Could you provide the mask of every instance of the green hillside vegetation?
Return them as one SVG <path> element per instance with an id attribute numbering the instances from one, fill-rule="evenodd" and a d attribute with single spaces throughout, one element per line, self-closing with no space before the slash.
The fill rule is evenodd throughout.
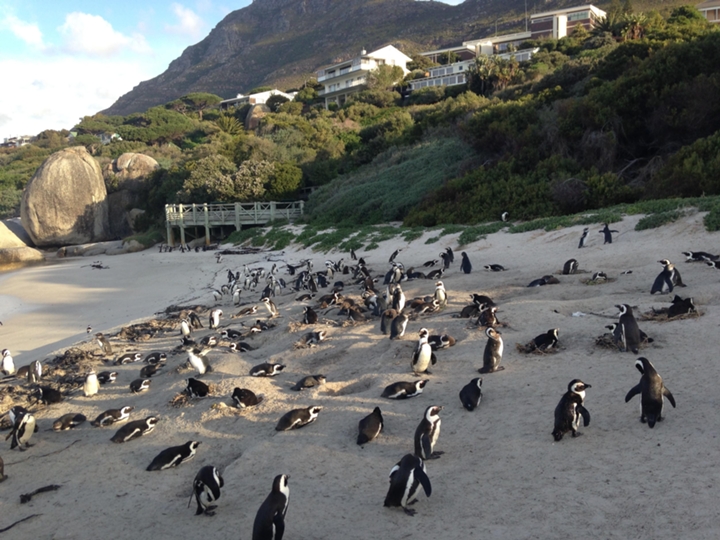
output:
<path id="1" fill-rule="evenodd" d="M 621 4 L 592 35 L 583 30 L 563 39 L 526 43 L 541 50 L 526 64 L 481 57 L 466 86 L 427 89 L 404 99 L 381 72 L 373 86 L 339 109 L 326 111 L 317 98 L 317 86 L 308 83 L 293 102 L 275 103 L 254 132 L 243 129 L 248 106 L 222 113 L 215 107 L 220 97 L 195 93 L 138 115 L 85 117 L 74 129 L 79 135 L 70 143 L 60 133 L 46 132 L 39 143 L 0 153 L 0 211 L 7 215 L 15 211 L 20 191 L 42 159 L 65 144 L 85 144 L 102 164 L 130 150 L 154 156 L 162 166 L 150 180 L 147 195 L 147 226 L 161 226 L 165 203 L 247 200 L 293 200 L 311 191 L 307 206 L 309 227 L 302 242 L 324 234 L 329 226 L 342 229 L 317 241 L 349 241 L 353 229 L 391 221 L 404 221 L 403 235 L 418 235 L 418 227 L 495 222 L 507 210 L 515 222 L 547 219 L 547 226 L 577 223 L 562 216 L 594 214 L 599 221 L 612 221 L 614 216 L 597 210 L 655 199 L 720 196 L 720 27 L 709 25 L 693 7 L 676 8 L 669 16 L 625 12 Z M 118 133 L 124 139 L 102 146 L 97 136 L 104 132 Z M 383 235 L 367 232 L 364 245 L 376 244 Z M 674 219 L 676 205 L 654 221 Z M 487 234 L 485 226 L 466 232 L 466 237 Z M 713 212 L 707 223 L 714 223 L 716 207 L 709 203 L 700 205 Z M 272 242 L 288 240 L 286 232 Z"/>

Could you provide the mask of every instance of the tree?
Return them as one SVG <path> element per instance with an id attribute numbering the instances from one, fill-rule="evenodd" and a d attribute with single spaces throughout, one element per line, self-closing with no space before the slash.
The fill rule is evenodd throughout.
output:
<path id="1" fill-rule="evenodd" d="M 429 68 L 437 66 L 438 62 L 434 62 L 429 58 L 420 54 L 411 56 L 412 61 L 407 64 L 407 69 L 411 71 L 418 70 L 426 71 Z"/>
<path id="2" fill-rule="evenodd" d="M 236 171 L 235 165 L 228 159 L 221 155 L 212 155 L 201 159 L 192 165 L 188 164 L 186 168 L 191 169 L 189 177 L 183 184 L 182 193 L 178 194 L 183 201 L 195 203 L 233 200 L 234 186 L 230 175 Z"/>
<path id="3" fill-rule="evenodd" d="M 631 0 L 624 0 L 624 2 L 622 8 L 622 13 L 627 15 L 628 14 L 632 14 L 634 11 L 633 7 L 632 2 Z"/>
<path id="4" fill-rule="evenodd" d="M 438 61 L 440 65 L 445 65 L 452 64 L 459 61 L 459 57 L 456 53 L 452 51 L 447 51 L 449 52 L 441 53 L 438 57 Z"/>
<path id="5" fill-rule="evenodd" d="M 622 23 L 623 25 L 623 37 L 627 40 L 636 40 L 641 39 L 644 35 L 647 22 L 647 17 L 642 14 L 628 14 L 623 17 Z"/>
<path id="6" fill-rule="evenodd" d="M 233 116 L 223 114 L 214 122 L 220 130 L 231 135 L 235 135 L 242 132 L 243 128 L 239 121 Z"/>
<path id="7" fill-rule="evenodd" d="M 368 89 L 391 90 L 397 83 L 403 79 L 404 74 L 403 70 L 399 66 L 381 65 L 377 69 L 370 72 L 367 78 L 367 85 Z"/>
<path id="8" fill-rule="evenodd" d="M 279 94 L 276 94 L 271 96 L 267 99 L 266 104 L 272 112 L 277 112 L 280 105 L 289 101 L 289 99 Z"/>
<path id="9" fill-rule="evenodd" d="M 294 99 L 294 101 L 302 103 L 309 105 L 318 100 L 318 92 L 313 86 L 307 86 L 299 90 Z"/>
<path id="10" fill-rule="evenodd" d="M 270 175 L 270 179 L 265 187 L 269 198 L 274 199 L 280 199 L 288 197 L 298 190 L 301 184 L 302 178 L 302 170 L 294 164 L 287 162 L 281 162 L 274 165 L 274 172 Z"/>
<path id="11" fill-rule="evenodd" d="M 244 201 L 252 201 L 261 199 L 265 194 L 265 185 L 269 183 L 275 172 L 275 164 L 265 160 L 259 161 L 250 160 L 242 163 L 238 169 L 231 177 L 234 192 L 233 196 L 235 200 Z"/>
<path id="12" fill-rule="evenodd" d="M 200 120 L 203 120 L 203 111 L 211 107 L 213 107 L 222 101 L 221 97 L 213 94 L 197 92 L 189 94 L 167 104 L 166 108 L 174 110 L 183 114 L 189 111 L 193 112 L 197 112 Z"/>

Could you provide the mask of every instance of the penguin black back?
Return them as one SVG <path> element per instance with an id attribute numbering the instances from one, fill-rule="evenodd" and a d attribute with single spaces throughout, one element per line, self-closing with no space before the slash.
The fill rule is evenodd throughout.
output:
<path id="1" fill-rule="evenodd" d="M 590 414 L 584 406 L 585 389 L 592 387 L 578 379 L 574 379 L 568 385 L 568 390 L 562 397 L 555 410 L 554 415 L 555 422 L 552 434 L 556 442 L 560 441 L 568 431 L 572 431 L 572 437 L 576 437 L 582 434 L 578 430 L 581 418 L 585 427 L 589 426 L 590 420 Z"/>
<path id="2" fill-rule="evenodd" d="M 462 252 L 461 254 L 462 258 L 461 265 L 460 267 L 463 273 L 468 274 L 470 274 L 472 270 L 472 265 L 466 252 Z"/>
<path id="3" fill-rule="evenodd" d="M 357 445 L 363 445 L 375 439 L 381 432 L 383 428 L 383 419 L 381 411 L 379 407 L 375 407 L 372 413 L 359 421 L 359 432 L 357 440 Z"/>
<path id="4" fill-rule="evenodd" d="M 462 404 L 468 411 L 472 411 L 479 405 L 482 398 L 482 390 L 481 388 L 483 380 L 482 378 L 474 378 L 460 390 L 459 396 Z"/>
<path id="5" fill-rule="evenodd" d="M 636 367 L 642 375 L 639 384 L 632 388 L 628 393 L 625 398 L 626 403 L 636 395 L 641 394 L 641 422 L 646 422 L 650 428 L 654 427 L 656 422 L 663 420 L 663 412 L 664 398 L 667 398 L 671 404 L 675 409 L 676 405 L 675 400 L 671 392 L 666 388 L 662 379 L 650 361 L 647 358 L 641 357 L 636 360 Z"/>
<path id="6" fill-rule="evenodd" d="M 426 496 L 430 497 L 432 491 L 431 484 L 426 472 L 424 462 L 420 457 L 411 454 L 407 454 L 391 469 L 390 476 L 390 486 L 384 502 L 384 507 L 402 507 L 406 514 L 412 516 L 417 512 L 413 509 L 407 507 L 414 503 L 420 486 L 424 489 Z"/>
<path id="7" fill-rule="evenodd" d="M 283 474 L 275 477 L 273 483 L 272 490 L 260 507 L 256 515 L 253 526 L 252 540 L 282 540 L 284 534 L 285 524 L 285 519 L 289 502 L 289 486 L 288 484 L 289 476 Z"/>

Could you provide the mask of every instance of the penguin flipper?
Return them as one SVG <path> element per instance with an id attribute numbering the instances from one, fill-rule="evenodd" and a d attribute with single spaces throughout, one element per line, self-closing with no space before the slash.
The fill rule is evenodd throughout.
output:
<path id="1" fill-rule="evenodd" d="M 671 276 L 664 276 L 664 281 L 666 285 L 667 285 L 669 290 L 668 292 L 671 293 L 673 292 L 674 286 L 672 281 Z"/>
<path id="2" fill-rule="evenodd" d="M 284 532 L 284 517 L 281 511 L 279 509 L 273 517 L 273 524 L 275 529 L 275 533 L 274 540 L 282 540 Z"/>
<path id="3" fill-rule="evenodd" d="M 640 384 L 638 384 L 630 390 L 627 394 L 625 398 L 626 403 L 630 401 L 634 396 L 639 394 L 641 393 L 641 389 Z"/>
<path id="4" fill-rule="evenodd" d="M 421 466 L 417 466 L 415 470 L 415 476 L 419 481 L 423 488 L 427 497 L 431 497 L 432 489 L 431 484 L 429 478 L 426 473 Z"/>
<path id="5" fill-rule="evenodd" d="M 430 440 L 427 435 L 423 435 L 420 440 L 423 456 L 421 456 L 425 459 L 429 458 L 432 454 L 432 450 Z"/>
<path id="6" fill-rule="evenodd" d="M 590 421 L 590 414 L 588 410 L 586 409 L 581 405 L 578 406 L 578 411 L 581 415 L 583 419 L 583 423 L 586 428 L 589 425 Z"/>
<path id="7" fill-rule="evenodd" d="M 676 404 L 674 398 L 672 394 L 667 388 L 663 386 L 663 396 L 666 397 L 673 407 L 674 408 L 676 408 Z"/>
<path id="8" fill-rule="evenodd" d="M 436 365 L 437 361 L 437 358 L 435 354 L 433 353 L 431 353 L 431 363 L 432 365 Z"/>

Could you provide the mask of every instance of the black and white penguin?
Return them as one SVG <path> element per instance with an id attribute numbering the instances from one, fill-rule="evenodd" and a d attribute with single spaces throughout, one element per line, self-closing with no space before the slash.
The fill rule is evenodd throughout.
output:
<path id="1" fill-rule="evenodd" d="M 326 339 L 327 333 L 325 330 L 316 331 L 305 333 L 299 341 L 298 340 L 297 346 L 302 347 L 314 347 L 318 345 Z"/>
<path id="2" fill-rule="evenodd" d="M 103 371 L 97 374 L 98 382 L 103 385 L 115 382 L 117 378 L 118 372 L 114 371 Z"/>
<path id="3" fill-rule="evenodd" d="M 448 296 L 443 281 L 436 281 L 435 286 L 436 287 L 433 296 L 433 300 L 435 300 L 440 308 L 446 308 L 448 301 Z"/>
<path id="4" fill-rule="evenodd" d="M 39 382 L 42 377 L 42 365 L 39 360 L 35 360 L 28 366 L 27 380 L 29 384 L 34 384 Z"/>
<path id="5" fill-rule="evenodd" d="M 194 458 L 198 447 L 201 443 L 197 441 L 189 441 L 183 445 L 168 448 L 160 452 L 152 461 L 146 469 L 148 471 L 156 471 L 168 469 L 177 466 Z"/>
<path id="6" fill-rule="evenodd" d="M 302 323 L 308 325 L 312 325 L 317 324 L 318 320 L 318 314 L 309 306 L 304 307 Z"/>
<path id="7" fill-rule="evenodd" d="M 188 314 L 188 318 L 192 329 L 200 329 L 204 328 L 200 318 L 194 311 L 190 311 Z"/>
<path id="8" fill-rule="evenodd" d="M 222 309 L 212 309 L 209 315 L 209 329 L 217 329 L 219 326 L 220 320 L 223 314 Z"/>
<path id="9" fill-rule="evenodd" d="M 716 269 L 720 269 L 720 261 L 707 261 L 706 264 L 711 267 Z"/>
<path id="10" fill-rule="evenodd" d="M 262 402 L 263 398 L 262 396 L 257 396 L 255 393 L 248 389 L 243 389 L 236 387 L 233 392 L 232 397 L 234 403 L 237 408 L 247 408 L 255 406 Z"/>
<path id="11" fill-rule="evenodd" d="M 411 363 L 411 367 L 415 375 L 426 374 L 432 374 L 429 372 L 430 364 L 435 365 L 437 360 L 428 341 L 429 331 L 423 327 L 419 332 L 419 340 L 416 348 L 412 356 Z"/>
<path id="12" fill-rule="evenodd" d="M 546 333 L 538 335 L 532 341 L 533 348 L 542 351 L 546 351 L 552 349 L 558 345 L 559 337 L 559 328 L 552 328 L 554 329 L 549 329 Z"/>
<path id="13" fill-rule="evenodd" d="M 481 310 L 479 314 L 476 323 L 477 326 L 490 327 L 495 327 L 499 325 L 499 322 L 496 315 L 498 307 L 492 306 Z"/>
<path id="14" fill-rule="evenodd" d="M 438 458 L 445 452 L 435 452 L 434 448 L 440 433 L 441 421 L 439 414 L 443 407 L 441 406 L 429 406 L 426 410 L 422 419 L 415 432 L 414 441 L 415 455 L 425 460 Z"/>
<path id="15" fill-rule="evenodd" d="M 99 392 L 99 381 L 96 373 L 93 369 L 86 377 L 83 386 L 83 392 L 85 397 L 91 397 L 95 395 Z"/>
<path id="16" fill-rule="evenodd" d="M 398 248 L 400 249 L 396 249 L 391 255 L 388 261 L 389 263 L 393 263 L 398 254 L 402 251 L 402 248 Z"/>
<path id="17" fill-rule="evenodd" d="M 159 370 L 163 368 L 166 365 L 163 363 L 156 364 L 149 364 L 143 367 L 140 371 L 140 378 L 148 378 L 152 377 L 157 374 Z"/>
<path id="18" fill-rule="evenodd" d="M 279 313 L 276 306 L 272 300 L 268 297 L 262 297 L 261 302 L 269 312 L 271 318 L 277 317 Z"/>
<path id="19" fill-rule="evenodd" d="M 201 349 L 196 347 L 188 352 L 188 356 L 187 360 L 191 367 L 197 371 L 199 375 L 203 375 L 207 372 L 211 372 L 214 370 L 205 356 L 209 351 L 209 349 Z"/>
<path id="20" fill-rule="evenodd" d="M 229 346 L 229 350 L 236 352 L 246 352 L 256 350 L 246 342 L 238 342 L 236 343 L 231 343 Z"/>
<path id="21" fill-rule="evenodd" d="M 470 274 L 472 270 L 472 265 L 466 252 L 462 252 L 461 255 L 462 259 L 460 267 L 461 271 L 466 274 Z"/>
<path id="22" fill-rule="evenodd" d="M 392 303 L 391 307 L 399 313 L 403 311 L 406 303 L 406 297 L 400 285 L 397 285 L 394 290 L 392 294 Z"/>
<path id="23" fill-rule="evenodd" d="M 157 417 L 153 416 L 146 417 L 147 418 L 130 422 L 120 428 L 111 439 L 112 442 L 121 443 L 136 439 L 153 431 L 158 421 Z"/>
<path id="24" fill-rule="evenodd" d="M 87 419 L 83 414 L 75 413 L 70 413 L 64 415 L 54 422 L 52 429 L 57 432 L 69 430 L 78 426 L 85 422 Z"/>
<path id="25" fill-rule="evenodd" d="M 126 365 L 132 363 L 138 362 L 142 360 L 142 354 L 138 352 L 139 353 L 126 353 L 121 355 L 115 360 L 114 365 Z"/>
<path id="26" fill-rule="evenodd" d="M 585 247 L 585 241 L 587 237 L 589 230 L 589 228 L 584 228 L 580 239 L 578 247 L 579 249 Z"/>
<path id="27" fill-rule="evenodd" d="M 129 418 L 130 412 L 135 408 L 132 406 L 126 406 L 120 409 L 109 409 L 99 415 L 91 424 L 96 427 L 104 427 L 123 422 Z"/>
<path id="28" fill-rule="evenodd" d="M 190 338 L 192 332 L 192 328 L 190 324 L 190 321 L 186 319 L 181 319 L 180 323 L 180 327 L 181 335 L 185 338 Z"/>
<path id="29" fill-rule="evenodd" d="M 604 234 L 604 244 L 612 243 L 613 239 L 612 238 L 612 233 L 618 233 L 619 231 L 610 229 L 608 224 L 606 222 L 603 229 L 599 231 L 600 233 Z"/>
<path id="30" fill-rule="evenodd" d="M 218 506 L 211 504 L 219 499 L 221 494 L 220 490 L 224 485 L 224 481 L 217 469 L 213 466 L 208 465 L 201 468 L 197 474 L 193 482 L 193 491 L 197 504 L 196 515 L 204 514 L 210 516 L 215 515 L 214 509 Z"/>
<path id="31" fill-rule="evenodd" d="M 285 368 L 285 365 L 280 364 L 266 363 L 262 363 L 251 368 L 249 375 L 256 377 L 272 377 L 276 375 Z"/>
<path id="32" fill-rule="evenodd" d="M 12 430 L 10 434 L 5 439 L 12 437 L 11 445 L 11 449 L 17 448 L 22 451 L 31 446 L 29 442 L 37 427 L 35 418 L 31 413 L 26 410 L 20 410 L 18 407 L 14 416 L 14 420 Z"/>
<path id="33" fill-rule="evenodd" d="M 450 255 L 446 252 L 440 252 L 439 255 L 441 258 L 443 262 L 442 270 L 446 270 L 449 269 L 451 263 L 451 259 Z M 433 274 L 433 272 L 432 272 L 427 275 L 429 275 Z"/>
<path id="34" fill-rule="evenodd" d="M 393 317 L 390 328 L 390 339 L 399 339 L 403 337 L 408 324 L 409 318 L 405 313 L 399 313 L 394 319 Z"/>
<path id="35" fill-rule="evenodd" d="M 575 274 L 578 269 L 578 261 L 575 259 L 570 259 L 566 261 L 563 267 L 562 274 L 565 275 Z"/>
<path id="36" fill-rule="evenodd" d="M 674 287 L 686 287 L 683 283 L 679 272 L 669 260 L 665 259 L 657 261 L 663 265 L 663 269 L 659 275 L 656 278 L 651 289 L 651 294 L 655 294 L 657 292 L 663 293 L 664 292 L 671 293 Z"/>
<path id="37" fill-rule="evenodd" d="M 276 431 L 287 431 L 300 428 L 314 422 L 323 408 L 320 406 L 311 406 L 304 409 L 294 409 L 282 416 L 275 427 Z"/>
<path id="38" fill-rule="evenodd" d="M 40 386 L 31 394 L 36 400 L 36 401 L 44 404 L 45 405 L 49 405 L 62 402 L 63 401 L 63 397 L 60 391 L 48 386 Z"/>
<path id="39" fill-rule="evenodd" d="M 112 347 L 110 343 L 106 337 L 101 333 L 96 333 L 95 336 L 97 344 L 105 355 L 112 355 Z"/>
<path id="40" fill-rule="evenodd" d="M 506 269 L 502 265 L 498 264 L 490 264 L 488 265 L 484 265 L 484 269 L 488 271 L 496 272 L 505 271 Z"/>
<path id="41" fill-rule="evenodd" d="M 235 340 L 239 339 L 243 337 L 243 333 L 237 330 L 233 329 L 226 329 L 221 332 L 221 337 L 222 337 L 229 340 Z"/>
<path id="42" fill-rule="evenodd" d="M 386 335 L 390 332 L 392 320 L 399 314 L 395 309 L 390 308 L 383 311 L 381 316 L 380 329 L 382 334 Z"/>
<path id="43" fill-rule="evenodd" d="M 589 426 L 590 420 L 590 414 L 584 406 L 585 390 L 592 387 L 578 379 L 574 379 L 569 383 L 567 392 L 563 395 L 554 412 L 554 429 L 552 433 L 555 441 L 560 441 L 568 431 L 572 431 L 572 437 L 576 437 L 582 435 L 578 430 L 580 426 L 581 418 L 585 427 Z"/>
<path id="44" fill-rule="evenodd" d="M 383 419 L 381 411 L 379 407 L 375 407 L 372 413 L 360 420 L 358 426 L 359 433 L 357 439 L 357 444 L 362 445 L 372 441 L 380 434 L 383 428 Z"/>
<path id="45" fill-rule="evenodd" d="M 149 390 L 151 383 L 151 379 L 134 379 L 130 384 L 130 391 L 133 393 L 138 393 L 143 392 Z"/>
<path id="46" fill-rule="evenodd" d="M 210 390 L 209 386 L 205 383 L 201 381 L 194 378 L 187 378 L 186 392 L 189 397 L 197 397 L 201 398 L 206 397 L 210 394 Z"/>
<path id="47" fill-rule="evenodd" d="M 429 381 L 428 378 L 413 382 L 400 382 L 394 383 L 386 387 L 380 397 L 391 399 L 407 399 L 421 394 Z"/>
<path id="48" fill-rule="evenodd" d="M 697 309 L 694 303 L 694 299 L 690 297 L 684 299 L 676 295 L 672 302 L 671 306 L 668 309 L 668 317 L 670 318 L 691 313 L 697 313 Z"/>
<path id="49" fill-rule="evenodd" d="M 482 390 L 481 388 L 483 380 L 482 378 L 473 378 L 468 384 L 463 387 L 459 393 L 459 395 L 462 405 L 469 411 L 473 411 L 480 404 L 482 397 Z"/>
<path id="50" fill-rule="evenodd" d="M 665 386 L 663 380 L 650 361 L 646 358 L 640 356 L 637 360 L 635 365 L 642 375 L 639 384 L 632 388 L 628 393 L 625 398 L 626 403 L 636 395 L 641 394 L 641 422 L 646 422 L 651 429 L 655 426 L 656 421 L 663 421 L 664 398 L 667 398 L 671 404 L 675 409 L 676 405 L 675 400 L 672 394 Z"/>
<path id="51" fill-rule="evenodd" d="M 502 359 L 504 344 L 500 333 L 491 327 L 487 327 L 485 333 L 488 338 L 483 356 L 483 367 L 478 370 L 481 373 L 491 373 L 504 370 L 505 366 L 499 366 Z"/>
<path id="52" fill-rule="evenodd" d="M 435 351 L 442 349 L 448 348 L 454 346 L 456 342 L 455 338 L 447 334 L 443 334 L 441 335 L 432 335 L 428 336 L 428 342 L 430 345 L 432 350 Z"/>
<path id="53" fill-rule="evenodd" d="M 16 374 L 16 369 L 14 363 L 13 357 L 8 349 L 2 349 L 2 360 L 1 369 L 4 374 L 9 376 Z"/>
<path id="54" fill-rule="evenodd" d="M 507 222 L 509 218 L 509 213 L 507 212 L 503 212 L 501 215 L 501 219 L 503 222 Z"/>
<path id="55" fill-rule="evenodd" d="M 272 489 L 270 493 L 261 505 L 256 515 L 253 526 L 252 540 L 282 540 L 284 534 L 285 524 L 285 518 L 289 502 L 289 476 L 282 474 L 275 477 L 273 481 Z"/>
<path id="56" fill-rule="evenodd" d="M 455 259 L 454 258 L 454 253 L 451 247 L 447 247 L 445 251 L 449 258 L 450 263 L 453 263 Z"/>
<path id="57" fill-rule="evenodd" d="M 720 259 L 720 255 L 713 255 L 709 253 L 700 251 L 698 252 L 687 251 L 681 253 L 686 256 L 686 262 L 698 262 L 705 261 L 703 262 L 715 261 Z"/>
<path id="58" fill-rule="evenodd" d="M 618 325 L 615 330 L 618 342 L 623 352 L 631 351 L 637 355 L 641 343 L 640 330 L 634 317 L 632 307 L 627 304 L 615 305 L 620 311 L 620 315 Z"/>
<path id="59" fill-rule="evenodd" d="M 435 266 L 437 264 L 439 260 L 437 259 L 432 259 L 434 260 L 429 260 L 425 262 L 424 262 L 422 266 L 427 268 Z"/>
<path id="60" fill-rule="evenodd" d="M 326 380 L 326 376 L 321 374 L 304 377 L 298 381 L 295 385 L 291 387 L 292 390 L 299 391 L 303 390 L 317 387 L 325 384 Z"/>
<path id="61" fill-rule="evenodd" d="M 417 511 L 408 507 L 417 501 L 416 496 L 421 485 L 427 497 L 431 495 L 432 491 L 431 484 L 426 472 L 426 469 L 422 458 L 411 454 L 406 454 L 399 463 L 392 468 L 389 476 L 390 486 L 384 502 L 384 507 L 402 507 L 407 515 L 414 516 Z"/>

